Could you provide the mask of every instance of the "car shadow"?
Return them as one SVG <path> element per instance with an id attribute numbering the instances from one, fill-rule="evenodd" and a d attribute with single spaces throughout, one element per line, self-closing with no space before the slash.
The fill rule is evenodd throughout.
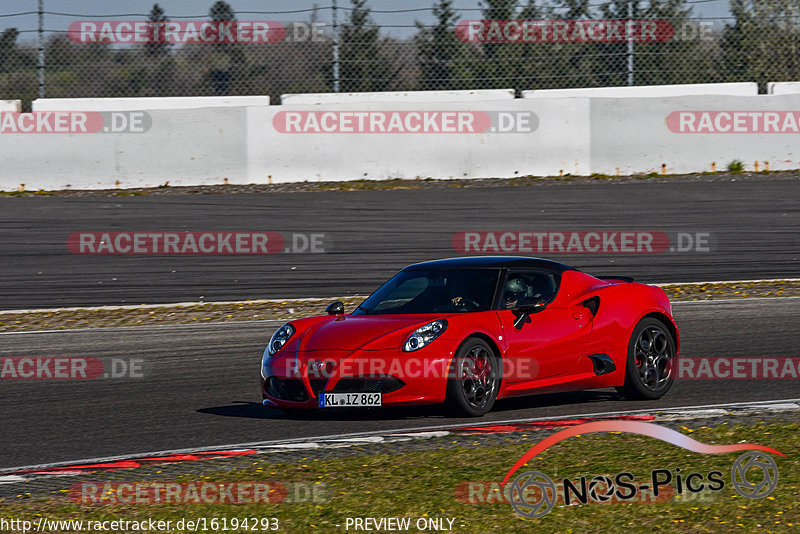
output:
<path id="1" fill-rule="evenodd" d="M 379 408 L 343 408 L 324 410 L 300 410 L 285 412 L 277 408 L 264 406 L 260 402 L 242 401 L 233 401 L 233 404 L 198 409 L 197 413 L 226 417 L 234 417 L 273 420 L 353 421 L 429 419 L 456 419 L 441 405 L 409 406 L 390 406 Z M 555 415 L 550 411 L 540 414 L 532 414 L 529 410 L 580 404 L 588 405 L 621 400 L 620 395 L 613 390 L 591 390 L 563 393 L 544 394 L 498 400 L 490 413 L 482 418 L 462 418 L 465 423 L 496 420 L 505 418 Z M 500 419 L 496 416 L 500 414 L 505 414 Z M 618 409 L 624 409 L 624 402 Z"/>
<path id="2" fill-rule="evenodd" d="M 622 401 L 621 395 L 612 389 L 606 389 L 604 390 L 587 390 L 559 393 L 533 395 L 522 397 L 517 397 L 498 400 L 490 413 L 506 412 L 517 410 L 524 410 L 534 408 L 542 408 L 580 404 L 591 404 L 601 402 L 605 402 Z M 623 404 L 619 409 L 625 409 Z"/>
<path id="3" fill-rule="evenodd" d="M 238 417 L 274 420 L 308 420 L 318 421 L 322 420 L 337 421 L 418 419 L 438 416 L 443 418 L 447 415 L 440 406 L 419 406 L 397 407 L 367 408 L 338 408 L 334 410 L 298 410 L 286 412 L 277 408 L 265 406 L 257 402 L 235 401 L 230 405 L 197 409 L 198 413 L 229 417 Z"/>

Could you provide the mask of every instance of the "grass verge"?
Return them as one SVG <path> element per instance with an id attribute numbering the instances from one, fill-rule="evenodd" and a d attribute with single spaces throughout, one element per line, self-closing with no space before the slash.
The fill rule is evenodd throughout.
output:
<path id="1" fill-rule="evenodd" d="M 0 197 L 73 196 L 129 197 L 134 196 L 203 194 L 276 193 L 347 191 L 401 190 L 519 187 L 559 184 L 581 184 L 602 182 L 613 183 L 633 183 L 645 180 L 653 182 L 691 182 L 701 180 L 737 180 L 760 179 L 768 177 L 796 179 L 799 175 L 797 170 L 746 172 L 740 169 L 727 172 L 701 172 L 686 174 L 663 174 L 656 172 L 627 175 L 594 173 L 588 176 L 565 173 L 549 176 L 523 175 L 510 178 L 465 178 L 443 179 L 438 178 L 392 179 L 356 179 L 345 181 L 328 182 L 308 181 L 301 182 L 254 184 L 222 184 L 195 186 L 172 186 L 167 182 L 159 186 L 143 188 L 84 190 L 68 189 L 52 191 L 19 189 L 15 191 L 0 191 Z"/>
<path id="2" fill-rule="evenodd" d="M 196 303 L 131 307 L 70 308 L 21 312 L 7 311 L 0 312 L 0 332 L 122 326 L 135 326 L 169 324 L 197 324 L 211 322 L 287 319 L 295 319 L 324 313 L 325 307 L 333 300 L 343 300 L 347 312 L 351 311 L 364 299 L 363 295 L 325 299 L 279 300 L 264 300 L 216 303 Z M 800 281 L 778 280 L 766 282 L 717 283 L 699 284 L 670 284 L 662 286 L 673 302 L 730 298 L 775 297 L 800 297 Z"/>
<path id="3" fill-rule="evenodd" d="M 697 454 L 651 438 L 619 433 L 581 435 L 554 445 L 521 470 L 537 470 L 556 480 L 632 472 L 637 483 L 650 482 L 653 469 L 668 469 L 674 474 L 700 473 L 705 479 L 711 471 L 720 470 L 725 484 L 720 491 L 676 496 L 666 502 L 610 503 L 591 502 L 587 504 L 566 506 L 559 503 L 543 518 L 525 520 L 516 515 L 509 504 L 497 496 L 488 504 L 462 490 L 469 481 L 500 481 L 516 460 L 543 436 L 516 435 L 504 444 L 485 444 L 478 436 L 460 435 L 431 450 L 317 459 L 310 455 L 296 463 L 272 463 L 268 455 L 257 457 L 249 467 L 205 476 L 192 475 L 195 480 L 220 482 L 243 481 L 279 481 L 289 484 L 303 482 L 322 488 L 313 502 L 248 505 L 171 504 L 75 504 L 63 494 L 45 498 L 33 498 L 23 494 L 0 501 L 4 516 L 34 520 L 44 516 L 53 519 L 104 520 L 150 517 L 166 519 L 277 517 L 281 532 L 345 532 L 347 517 L 409 517 L 414 523 L 418 518 L 453 519 L 452 532 L 617 532 L 621 531 L 716 532 L 774 532 L 797 531 L 800 520 L 800 443 L 796 438 L 800 425 L 786 421 L 742 425 L 724 423 L 714 427 L 682 428 L 682 432 L 703 443 L 726 444 L 745 442 L 766 445 L 786 454 L 785 458 L 774 456 L 779 472 L 779 483 L 770 496 L 753 500 L 742 497 L 731 487 L 731 468 L 739 453 L 712 455 Z M 757 472 L 747 471 L 748 480 L 757 482 Z"/>

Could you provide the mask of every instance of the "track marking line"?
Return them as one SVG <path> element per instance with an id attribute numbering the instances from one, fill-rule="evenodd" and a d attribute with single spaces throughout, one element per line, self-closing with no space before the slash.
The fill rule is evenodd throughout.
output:
<path id="1" fill-rule="evenodd" d="M 172 303 L 128 305 L 114 305 L 84 306 L 53 308 L 0 310 L 0 315 L 13 314 L 42 313 L 80 311 L 117 311 L 147 309 L 194 307 L 201 307 L 211 305 L 227 305 L 270 304 L 288 302 L 326 302 L 333 298 L 364 299 L 369 295 L 355 295 L 351 296 L 319 297 L 273 299 L 257 299 L 237 301 L 191 301 Z"/>
<path id="2" fill-rule="evenodd" d="M 776 411 L 781 410 L 800 408 L 800 398 L 763 401 L 687 406 L 618 411 L 576 414 L 567 414 L 555 416 L 477 422 L 473 423 L 456 423 L 409 428 L 389 429 L 362 432 L 244 443 L 238 444 L 211 446 L 123 455 L 109 457 L 4 468 L 0 469 L 0 475 L 24 471 L 42 471 L 54 468 L 67 468 L 85 464 L 97 464 L 140 459 L 144 457 L 170 456 L 194 453 L 250 449 L 265 449 L 277 452 L 275 449 L 317 448 L 308 444 L 329 441 L 376 436 L 392 437 L 396 436 L 425 437 L 437 437 L 434 432 L 454 429 L 531 422 L 582 418 L 642 414 L 651 414 L 657 416 L 689 414 L 710 409 L 739 408 L 749 408 L 769 410 L 774 406 Z"/>
<path id="3" fill-rule="evenodd" d="M 370 295 L 357 295 L 341 296 L 331 297 L 316 297 L 269 299 L 257 299 L 237 301 L 188 301 L 173 303 L 125 305 L 76 306 L 72 307 L 29 309 L 0 310 L 0 315 L 61 312 L 80 311 L 113 311 L 147 309 L 198 307 L 213 305 L 231 305 L 268 304 L 288 302 L 328 302 L 334 299 L 365 299 Z M 716 284 L 774 283 L 787 282 L 800 282 L 800 278 L 776 278 L 772 279 L 740 280 L 685 282 L 664 282 L 647 284 L 660 287 L 689 286 Z M 780 298 L 791 298 L 789 297 L 776 297 Z"/>
<path id="4" fill-rule="evenodd" d="M 91 332 L 106 331 L 126 331 L 132 329 L 159 329 L 182 328 L 201 328 L 209 326 L 222 326 L 229 327 L 262 324 L 266 327 L 273 327 L 272 323 L 285 323 L 297 318 L 288 318 L 253 320 L 214 322 L 198 324 L 188 324 L 137 325 L 125 326 L 111 326 L 72 328 L 68 328 L 52 330 L 33 330 L 0 332 L 0 336 L 9 335 L 20 335 Z M 790 296 L 786 297 L 746 297 L 723 299 L 691 300 L 680 300 L 671 302 L 673 306 L 679 306 L 699 304 L 708 305 L 726 303 L 743 303 L 755 301 L 783 301 L 800 299 L 800 296 Z"/>
<path id="5" fill-rule="evenodd" d="M 680 305 L 695 304 L 699 303 L 703 304 L 724 303 L 758 301 L 771 300 L 788 300 L 799 299 L 800 296 L 788 296 L 786 297 L 741 297 L 737 298 L 715 299 L 682 300 L 672 301 L 672 305 Z"/>
<path id="6" fill-rule="evenodd" d="M 136 329 L 155 329 L 188 328 L 186 327 L 200 328 L 210 326 L 240 326 L 253 324 L 274 323 L 282 323 L 292 320 L 290 317 L 283 319 L 272 319 L 237 321 L 211 322 L 199 324 L 190 324 L 192 323 L 178 324 L 146 325 L 118 326 L 86 327 L 43 330 L 35 330 L 0 332 L 0 336 L 5 335 L 19 335 L 63 333 L 73 333 L 105 331 L 114 331 Z"/>
<path id="7" fill-rule="evenodd" d="M 713 281 L 691 282 L 674 282 L 650 284 L 651 285 L 655 285 L 660 287 L 664 287 L 684 285 L 697 285 L 720 284 L 731 284 L 754 283 L 766 283 L 789 282 L 796 282 L 800 281 L 800 278 L 778 278 L 774 279 L 739 280 Z"/>

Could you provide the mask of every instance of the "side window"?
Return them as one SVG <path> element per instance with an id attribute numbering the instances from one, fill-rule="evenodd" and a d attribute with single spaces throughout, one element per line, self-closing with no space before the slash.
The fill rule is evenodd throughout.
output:
<path id="1" fill-rule="evenodd" d="M 554 275 L 550 273 L 538 272 L 511 271 L 506 280 L 500 304 L 501 309 L 512 309 L 521 306 L 531 304 L 539 300 L 550 302 L 554 297 L 557 289 Z"/>

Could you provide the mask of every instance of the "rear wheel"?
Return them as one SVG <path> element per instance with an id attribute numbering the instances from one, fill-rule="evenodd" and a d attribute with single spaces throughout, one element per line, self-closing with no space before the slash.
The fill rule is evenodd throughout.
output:
<path id="1" fill-rule="evenodd" d="M 501 370 L 501 361 L 490 346 L 483 340 L 479 338 L 468 338 L 461 346 L 456 353 L 451 364 L 447 384 L 447 402 L 450 409 L 457 415 L 474 417 L 481 416 L 490 411 L 497 397 L 500 384 Z"/>
<path id="2" fill-rule="evenodd" d="M 638 323 L 633 332 L 629 344 L 626 364 L 625 385 L 616 389 L 626 397 L 633 399 L 657 399 L 664 395 L 670 388 L 673 382 L 672 368 L 675 363 L 676 351 L 675 342 L 665 325 L 659 320 L 652 318 L 645 318 Z"/>

